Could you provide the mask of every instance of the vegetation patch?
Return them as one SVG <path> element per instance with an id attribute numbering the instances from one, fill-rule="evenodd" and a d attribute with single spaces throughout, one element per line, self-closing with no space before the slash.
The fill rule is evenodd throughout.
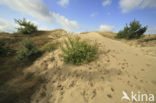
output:
<path id="1" fill-rule="evenodd" d="M 8 47 L 4 41 L 0 40 L 0 56 L 7 56 L 11 53 L 11 49 Z"/>
<path id="2" fill-rule="evenodd" d="M 82 64 L 87 63 L 94 60 L 95 59 L 97 55 L 98 49 L 96 43 L 95 45 L 91 45 L 87 42 L 85 41 L 81 41 L 79 37 L 75 37 L 77 38 L 67 38 L 69 39 L 64 41 L 65 45 L 66 46 L 61 46 L 62 52 L 63 52 L 62 55 L 61 55 L 64 61 L 64 62 L 69 63 L 75 64 L 78 65 Z"/>
<path id="3" fill-rule="evenodd" d="M 58 47 L 60 43 L 56 41 L 57 42 L 52 41 L 47 43 L 40 49 L 44 52 L 50 52 L 58 48 Z"/>
<path id="4" fill-rule="evenodd" d="M 137 38 L 138 39 L 139 38 L 146 32 L 147 28 L 146 26 L 144 27 L 143 28 L 139 21 L 133 20 L 135 21 L 132 21 L 129 25 L 128 27 L 127 24 L 124 28 L 124 30 L 119 31 L 116 37 L 117 38 L 121 38 L 130 39 Z"/>
<path id="5" fill-rule="evenodd" d="M 37 31 L 37 26 L 34 25 L 34 24 L 29 21 L 28 21 L 24 18 L 23 20 L 17 19 L 15 19 L 15 21 L 18 25 L 19 24 L 20 27 L 17 28 L 18 32 L 22 33 L 23 34 L 29 34 L 33 33 Z"/>
<path id="6" fill-rule="evenodd" d="M 6 85 L 1 85 L 0 88 L 0 103 L 31 103 L 31 97 L 34 93 L 37 90 L 44 84 L 48 81 L 42 76 L 35 76 L 32 74 L 28 74 L 29 77 L 24 78 L 22 81 L 17 81 L 15 86 L 15 84 L 12 86 L 5 84 Z M 30 79 L 27 79 L 28 78 Z"/>
<path id="7" fill-rule="evenodd" d="M 22 50 L 17 51 L 17 59 L 24 62 L 31 61 L 35 60 L 40 54 L 40 52 L 36 47 L 33 42 L 29 39 L 27 39 L 23 41 L 22 44 L 22 45 L 24 49 Z"/>

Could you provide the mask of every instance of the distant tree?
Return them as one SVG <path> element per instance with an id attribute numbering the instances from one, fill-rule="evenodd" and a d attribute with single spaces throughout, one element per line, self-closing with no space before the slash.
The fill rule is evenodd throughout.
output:
<path id="1" fill-rule="evenodd" d="M 23 20 L 17 19 L 15 19 L 15 21 L 18 25 L 19 24 L 20 27 L 17 28 L 18 32 L 25 34 L 30 34 L 37 31 L 37 26 L 36 26 L 32 23 L 29 21 L 27 21 L 24 17 Z"/>
<path id="2" fill-rule="evenodd" d="M 116 37 L 119 38 L 124 38 L 128 39 L 139 38 L 146 32 L 147 28 L 147 26 L 143 27 L 142 26 L 139 21 L 133 20 L 135 21 L 130 22 L 129 27 L 126 23 L 126 25 L 123 30 L 119 31 Z"/>

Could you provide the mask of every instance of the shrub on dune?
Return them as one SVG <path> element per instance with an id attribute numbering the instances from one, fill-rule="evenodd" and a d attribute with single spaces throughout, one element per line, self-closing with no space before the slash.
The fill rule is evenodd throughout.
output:
<path id="1" fill-rule="evenodd" d="M 97 55 L 97 46 L 95 45 L 91 45 L 85 41 L 81 41 L 79 37 L 75 37 L 77 38 L 68 38 L 68 40 L 65 40 L 65 46 L 60 47 L 62 48 L 62 50 L 63 54 L 61 55 L 63 58 L 64 62 L 75 64 L 77 65 L 87 63 L 95 59 Z"/>
<path id="2" fill-rule="evenodd" d="M 139 38 L 146 32 L 147 28 L 146 26 L 144 27 L 143 28 L 139 21 L 133 20 L 135 21 L 132 21 L 129 25 L 129 26 L 126 25 L 123 30 L 119 31 L 116 37 L 117 38 L 124 38 L 128 39 Z"/>
<path id="3" fill-rule="evenodd" d="M 37 31 L 37 26 L 36 26 L 32 23 L 29 21 L 28 21 L 24 18 L 23 20 L 17 19 L 15 19 L 15 21 L 18 25 L 19 24 L 20 27 L 17 28 L 18 32 L 19 32 L 23 34 L 30 34 Z"/>
<path id="4" fill-rule="evenodd" d="M 24 62 L 29 61 L 31 61 L 35 59 L 39 56 L 40 52 L 39 51 L 36 47 L 31 40 L 27 39 L 22 42 L 23 50 L 19 50 L 17 53 L 17 59 Z"/>

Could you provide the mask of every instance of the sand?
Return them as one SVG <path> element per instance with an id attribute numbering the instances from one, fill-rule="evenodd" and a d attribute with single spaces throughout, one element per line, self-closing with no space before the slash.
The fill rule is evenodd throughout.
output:
<path id="1" fill-rule="evenodd" d="M 122 91 L 126 91 L 128 95 L 133 91 L 137 94 L 139 90 L 142 93 L 151 93 L 156 95 L 156 55 L 146 55 L 142 49 L 138 47 L 131 46 L 123 42 L 115 40 L 102 36 L 95 32 L 90 32 L 92 33 L 79 34 L 82 39 L 90 41 L 92 43 L 97 42 L 99 49 L 99 53 L 98 58 L 94 61 L 90 63 L 79 66 L 75 66 L 71 64 L 67 64 L 63 62 L 59 56 L 62 50 L 58 49 L 53 52 L 45 54 L 40 58 L 30 67 L 25 70 L 25 73 L 29 72 L 33 72 L 37 75 L 44 75 L 48 81 L 32 96 L 32 103 L 133 103 L 126 100 L 121 101 L 121 97 L 123 96 Z"/>

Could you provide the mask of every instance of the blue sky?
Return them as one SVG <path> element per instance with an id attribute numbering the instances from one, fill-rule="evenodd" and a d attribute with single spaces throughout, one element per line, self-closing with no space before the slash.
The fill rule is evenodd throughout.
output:
<path id="1" fill-rule="evenodd" d="M 17 30 L 14 28 L 18 26 L 14 22 L 14 18 L 18 18 L 20 19 L 25 18 L 30 21 L 31 21 L 36 25 L 37 25 L 39 29 L 44 30 L 51 30 L 59 28 L 63 28 L 69 32 L 75 32 L 96 31 L 98 30 L 103 31 L 110 31 L 117 32 L 122 29 L 125 25 L 127 23 L 135 19 L 140 21 L 140 23 L 144 26 L 148 25 L 148 29 L 147 33 L 156 33 L 156 20 L 155 22 L 156 14 L 156 0 L 0 0 L 0 31 L 2 31 L 13 32 Z"/>

